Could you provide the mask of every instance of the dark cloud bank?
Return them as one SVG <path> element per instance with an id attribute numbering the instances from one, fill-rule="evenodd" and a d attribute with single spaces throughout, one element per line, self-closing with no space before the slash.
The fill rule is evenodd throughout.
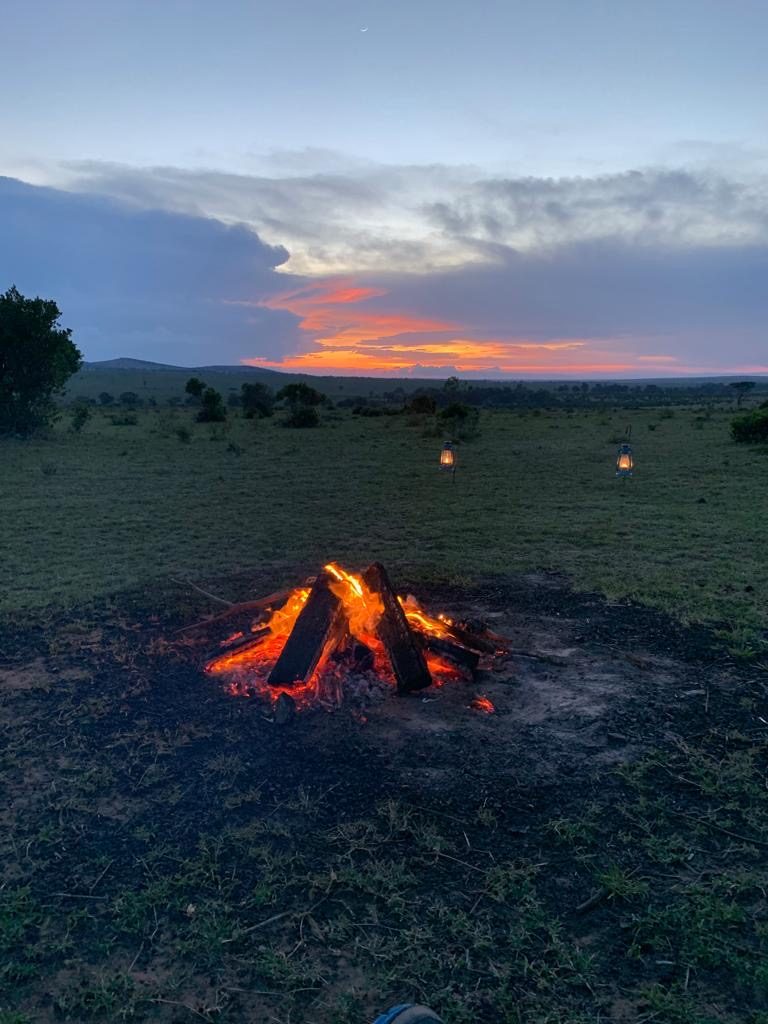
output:
<path id="1" fill-rule="evenodd" d="M 255 302 L 285 285 L 274 271 L 289 256 L 283 248 L 265 245 L 256 234 L 243 226 L 227 226 L 216 220 L 137 208 L 110 199 L 30 186 L 10 178 L 0 178 L 0 291 L 15 283 L 22 293 L 55 298 L 63 314 L 63 324 L 73 327 L 77 342 L 90 360 L 123 355 L 189 365 L 236 362 L 256 346 L 262 354 L 275 357 L 301 344 L 296 318 L 289 313 L 230 304 L 244 300 Z"/>

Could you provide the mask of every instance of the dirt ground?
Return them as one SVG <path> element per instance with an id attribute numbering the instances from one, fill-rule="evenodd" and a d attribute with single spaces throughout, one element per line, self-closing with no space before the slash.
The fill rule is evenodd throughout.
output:
<path id="1" fill-rule="evenodd" d="M 412 997 L 433 1002 L 449 1022 L 738 1021 L 765 1024 L 768 996 L 766 889 L 768 708 L 765 668 L 735 664 L 705 628 L 685 628 L 653 610 L 572 591 L 561 576 L 495 577 L 465 590 L 406 581 L 428 609 L 484 619 L 511 641 L 511 656 L 473 680 L 332 712 L 310 710 L 281 728 L 258 701 L 227 695 L 220 679 L 201 673 L 202 658 L 222 629 L 180 635 L 176 630 L 208 609 L 203 600 L 137 593 L 54 617 L 4 622 L 0 660 L 2 870 L 0 880 L 0 1024 L 55 1020 L 272 1021 L 282 1024 L 364 1024 L 386 1001 Z M 493 701 L 493 715 L 470 707 L 477 694 Z"/>

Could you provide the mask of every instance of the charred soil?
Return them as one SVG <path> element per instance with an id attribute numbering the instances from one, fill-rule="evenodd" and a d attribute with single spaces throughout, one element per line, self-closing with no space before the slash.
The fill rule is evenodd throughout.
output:
<path id="1" fill-rule="evenodd" d="M 363 1024 L 386 1002 L 411 997 L 435 1005 L 449 1024 L 537 1021 L 766 1021 L 768 1010 L 768 788 L 768 706 L 765 669 L 735 664 L 707 630 L 684 627 L 651 609 L 575 592 L 557 575 L 493 578 L 469 588 L 412 585 L 416 596 L 460 619 L 482 618 L 511 641 L 511 655 L 496 670 L 403 697 L 372 691 L 334 711 L 308 710 L 281 726 L 262 701 L 232 696 L 200 667 L 220 626 L 181 634 L 177 630 L 209 609 L 203 600 L 170 592 L 123 595 L 97 605 L 3 622 L 0 691 L 2 810 L 0 889 L 0 1020 L 274 1021 L 284 1024 Z M 285 581 L 249 581 L 257 594 Z M 492 702 L 492 714 L 472 706 L 479 696 Z"/>

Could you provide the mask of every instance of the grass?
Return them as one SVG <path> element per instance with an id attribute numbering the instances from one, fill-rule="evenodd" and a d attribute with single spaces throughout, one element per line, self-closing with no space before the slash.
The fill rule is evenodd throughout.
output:
<path id="1" fill-rule="evenodd" d="M 748 657 L 760 652 L 759 631 L 768 626 L 768 576 L 754 568 L 768 561 L 764 511 L 768 503 L 768 453 L 764 447 L 736 446 L 728 436 L 729 412 L 699 413 L 689 409 L 661 416 L 652 410 L 631 414 L 637 467 L 634 479 L 618 482 L 613 475 L 614 450 L 629 417 L 628 412 L 525 415 L 507 412 L 483 412 L 481 438 L 461 446 L 455 485 L 437 470 L 439 439 L 403 417 L 360 418 L 341 412 L 327 414 L 320 430 L 288 431 L 271 421 L 234 420 L 224 428 L 194 424 L 190 412 L 140 412 L 137 426 L 114 425 L 102 414 L 77 437 L 60 427 L 51 439 L 0 445 L 4 485 L 0 494 L 0 610 L 72 602 L 175 574 L 204 579 L 266 565 L 283 569 L 287 579 L 333 557 L 359 565 L 376 557 L 412 577 L 460 579 L 548 568 L 570 573 L 577 587 L 595 588 L 614 598 L 630 597 L 667 609 L 682 619 L 717 621 L 727 645 Z"/>
<path id="2" fill-rule="evenodd" d="M 107 1021 L 308 1024 L 367 1024 L 375 1006 L 411 997 L 437 1006 L 448 1024 L 578 1024 L 664 1021 L 673 1024 L 764 1024 L 768 997 L 768 792 L 765 786 L 768 740 L 754 729 L 756 709 L 736 690 L 723 696 L 709 730 L 659 746 L 623 768 L 599 768 L 542 791 L 515 774 L 484 774 L 476 754 L 456 732 L 448 744 L 461 771 L 443 793 L 418 782 L 431 741 L 426 736 L 409 752 L 374 761 L 358 728 L 323 715 L 324 742 L 310 743 L 303 734 L 281 734 L 221 693 L 201 694 L 195 668 L 146 654 L 159 626 L 143 627 L 111 607 L 100 620 L 113 625 L 92 656 L 85 653 L 82 631 L 95 623 L 37 624 L 15 640 L 18 651 L 45 655 L 63 676 L 56 683 L 0 699 L 0 778 L 6 797 L 0 856 L 0 1022 Z M 649 707 L 645 735 L 669 736 L 669 704 L 656 723 Z M 77 665 L 84 680 L 67 679 Z"/>
<path id="3" fill-rule="evenodd" d="M 225 429 L 194 424 L 190 411 L 139 412 L 136 425 L 117 425 L 101 413 L 76 437 L 63 425 L 47 440 L 1 443 L 0 542 L 0 1024 L 49 1024 L 53 1021 L 240 1024 L 367 1024 L 375 1007 L 407 997 L 433 1003 L 451 1024 L 768 1024 L 768 816 L 765 653 L 768 453 L 729 441 L 727 413 L 632 413 L 638 475 L 624 484 L 613 477 L 613 458 L 627 413 L 483 414 L 480 439 L 460 446 L 456 482 L 436 470 L 441 437 L 404 417 L 362 418 L 327 412 L 321 429 L 301 431 L 236 419 Z M 199 667 L 168 646 L 174 626 L 198 617 L 209 605 L 168 581 L 184 574 L 234 597 L 257 580 L 265 592 L 333 557 L 358 565 L 377 558 L 412 579 L 464 583 L 544 568 L 567 572 L 578 586 L 662 607 L 680 618 L 715 623 L 733 685 L 706 687 L 705 712 L 684 713 L 673 692 L 656 708 L 639 692 L 610 729 L 637 728 L 635 760 L 616 769 L 599 760 L 580 775 L 562 764 L 541 787 L 519 773 L 515 746 L 478 749 L 457 729 L 446 737 L 425 734 L 396 752 L 376 756 L 361 725 L 331 715 L 280 733 L 250 705 L 201 684 Z M 4 673 L 24 670 L 24 686 L 6 688 Z M 442 789 L 427 780 L 450 764 Z M 535 734 L 510 739 L 524 750 Z"/>

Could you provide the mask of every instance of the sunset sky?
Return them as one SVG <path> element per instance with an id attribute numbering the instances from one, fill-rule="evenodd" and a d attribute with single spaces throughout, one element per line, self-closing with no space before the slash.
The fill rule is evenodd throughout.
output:
<path id="1" fill-rule="evenodd" d="M 127 356 L 190 366 L 244 362 L 271 368 L 337 374 L 491 377 L 649 377 L 690 374 L 768 374 L 768 2 L 759 0 L 314 0 L 2 0 L 0 85 L 6 98 L 0 142 L 0 286 L 55 298 L 88 360 Z"/>

